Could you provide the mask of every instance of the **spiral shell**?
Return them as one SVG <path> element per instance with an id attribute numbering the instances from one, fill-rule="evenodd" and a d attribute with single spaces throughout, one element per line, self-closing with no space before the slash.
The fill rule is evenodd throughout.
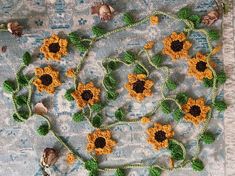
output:
<path id="1" fill-rule="evenodd" d="M 207 15 L 203 17 L 202 22 L 204 24 L 210 26 L 214 23 L 219 19 L 219 12 L 215 10 L 211 11 L 207 14 Z"/>

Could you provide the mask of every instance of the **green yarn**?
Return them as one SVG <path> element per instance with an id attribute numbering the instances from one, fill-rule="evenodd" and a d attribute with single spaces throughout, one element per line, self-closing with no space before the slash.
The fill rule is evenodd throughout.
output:
<path id="1" fill-rule="evenodd" d="M 177 122 L 178 122 L 182 119 L 183 115 L 183 113 L 178 107 L 173 113 L 173 119 Z"/>
<path id="2" fill-rule="evenodd" d="M 4 91 L 8 93 L 12 93 L 15 89 L 15 85 L 12 81 L 8 80 L 6 80 L 3 82 L 3 86 L 2 86 Z"/>
<path id="3" fill-rule="evenodd" d="M 145 70 L 141 65 L 137 64 L 136 65 L 133 71 L 135 74 L 143 74 L 147 75 L 146 71 Z"/>
<path id="4" fill-rule="evenodd" d="M 89 172 L 89 176 L 99 176 L 99 171 L 97 170 L 93 170 Z"/>
<path id="5" fill-rule="evenodd" d="M 156 66 L 158 67 L 163 63 L 164 59 L 162 55 L 161 54 L 157 54 L 151 58 L 152 63 Z"/>
<path id="6" fill-rule="evenodd" d="M 25 66 L 27 66 L 31 63 L 32 59 L 32 57 L 29 52 L 25 52 L 23 55 L 23 62 Z"/>
<path id="7" fill-rule="evenodd" d="M 110 90 L 106 92 L 107 99 L 110 100 L 116 100 L 119 94 L 113 90 Z"/>
<path id="8" fill-rule="evenodd" d="M 123 108 L 119 108 L 119 109 L 115 111 L 115 116 L 118 121 L 124 121 L 125 119 L 125 110 Z"/>
<path id="9" fill-rule="evenodd" d="M 13 119 L 17 122 L 22 122 L 24 121 L 20 119 L 16 113 L 14 113 L 12 117 L 13 117 Z"/>
<path id="10" fill-rule="evenodd" d="M 27 104 L 27 96 L 23 95 L 20 95 L 15 98 L 15 99 L 18 106 L 22 106 L 26 104 Z"/>
<path id="11" fill-rule="evenodd" d="M 136 58 L 135 54 L 134 53 L 130 51 L 126 51 L 124 54 L 123 61 L 127 64 L 131 64 L 135 62 Z"/>
<path id="12" fill-rule="evenodd" d="M 18 77 L 18 81 L 20 85 L 20 86 L 24 87 L 28 85 L 29 81 L 29 79 L 26 75 L 20 74 Z"/>
<path id="13" fill-rule="evenodd" d="M 123 22 L 124 20 L 125 24 L 130 25 L 135 23 L 135 20 L 133 16 L 129 13 L 125 13 L 123 16 Z"/>
<path id="14" fill-rule="evenodd" d="M 88 51 L 89 45 L 84 42 L 78 41 L 80 42 L 75 43 L 74 46 L 81 52 L 85 52 L 87 49 Z"/>
<path id="15" fill-rule="evenodd" d="M 170 150 L 172 158 L 175 160 L 182 160 L 184 159 L 183 150 L 180 145 L 179 145 L 173 141 L 171 141 L 173 140 L 169 141 L 169 144 L 168 149 Z"/>
<path id="16" fill-rule="evenodd" d="M 115 175 L 113 176 L 125 176 L 125 173 L 123 169 L 119 168 L 117 170 L 116 168 Z"/>
<path id="17" fill-rule="evenodd" d="M 98 162 L 94 159 L 90 159 L 92 160 L 87 160 L 85 163 L 85 168 L 90 171 L 97 171 L 98 169 Z"/>
<path id="18" fill-rule="evenodd" d="M 100 112 L 104 107 L 105 106 L 101 103 L 97 103 L 91 106 L 91 110 L 94 112 Z"/>
<path id="19" fill-rule="evenodd" d="M 219 72 L 221 73 L 217 73 L 217 82 L 220 84 L 224 84 L 226 82 L 227 78 L 226 73 L 223 71 Z"/>
<path id="20" fill-rule="evenodd" d="M 227 109 L 227 105 L 224 101 L 216 100 L 215 101 L 213 105 L 217 110 L 221 112 L 222 111 L 226 110 Z"/>
<path id="21" fill-rule="evenodd" d="M 80 112 L 76 112 L 75 114 L 74 112 L 72 119 L 74 120 L 72 121 L 79 122 L 84 121 L 85 117 L 84 119 L 84 114 Z"/>
<path id="22" fill-rule="evenodd" d="M 161 109 L 163 113 L 167 114 L 171 113 L 170 103 L 166 100 L 164 100 L 163 102 L 162 100 L 160 107 L 161 105 Z"/>
<path id="23" fill-rule="evenodd" d="M 206 132 L 202 134 L 200 138 L 205 144 L 210 144 L 214 142 L 215 140 L 215 136 L 210 132 Z"/>
<path id="24" fill-rule="evenodd" d="M 149 170 L 149 176 L 160 176 L 162 171 L 160 168 L 156 167 L 151 167 L 147 170 Z"/>
<path id="25" fill-rule="evenodd" d="M 97 115 L 93 117 L 92 122 L 93 126 L 99 128 L 102 124 L 103 120 L 103 116 L 101 114 L 97 114 Z"/>
<path id="26" fill-rule="evenodd" d="M 195 27 L 198 27 L 200 25 L 201 21 L 201 17 L 198 15 L 191 15 L 188 19 L 193 22 Z"/>
<path id="27" fill-rule="evenodd" d="M 76 90 L 73 88 L 71 88 L 67 90 L 64 96 L 66 100 L 71 101 L 75 100 L 74 99 L 71 94 L 72 93 Z"/>
<path id="28" fill-rule="evenodd" d="M 191 9 L 187 7 L 184 7 L 180 9 L 177 13 L 178 18 L 183 19 L 187 19 L 191 16 L 192 12 L 192 10 Z"/>
<path id="29" fill-rule="evenodd" d="M 176 97 L 177 102 L 181 103 L 179 104 L 183 104 L 187 103 L 188 99 L 188 94 L 184 92 L 181 92 L 177 94 Z"/>
<path id="30" fill-rule="evenodd" d="M 109 61 L 111 62 L 106 63 L 104 66 L 108 73 L 109 73 L 115 70 L 119 67 L 120 64 L 119 63 L 114 61 Z"/>
<path id="31" fill-rule="evenodd" d="M 68 34 L 69 41 L 73 44 L 77 44 L 75 43 L 80 42 L 80 38 L 78 34 L 76 32 L 72 32 Z"/>
<path id="32" fill-rule="evenodd" d="M 115 79 L 112 74 L 109 74 L 105 75 L 103 82 L 104 85 L 107 90 L 112 90 L 116 88 L 117 83 Z"/>
<path id="33" fill-rule="evenodd" d="M 44 136 L 48 134 L 50 129 L 49 128 L 48 124 L 43 124 L 40 126 L 39 127 L 37 130 L 37 133 L 42 136 Z"/>
<path id="34" fill-rule="evenodd" d="M 212 29 L 208 31 L 208 35 L 211 40 L 218 40 L 220 37 L 218 30 Z"/>
<path id="35" fill-rule="evenodd" d="M 107 31 L 103 28 L 98 26 L 93 26 L 92 29 L 93 34 L 97 37 L 99 37 L 105 34 L 106 32 Z"/>
<path id="36" fill-rule="evenodd" d="M 71 32 L 68 36 L 70 42 L 81 52 L 85 52 L 89 47 L 89 45 L 85 42 L 81 41 L 81 39 L 77 33 L 75 32 Z"/>
<path id="37" fill-rule="evenodd" d="M 166 84 L 166 87 L 170 90 L 175 90 L 177 86 L 175 82 L 173 80 L 169 79 L 168 79 L 165 84 Z"/>
<path id="38" fill-rule="evenodd" d="M 213 79 L 204 78 L 203 81 L 203 85 L 208 88 L 214 87 L 213 86 Z"/>
<path id="39" fill-rule="evenodd" d="M 202 161 L 200 159 L 196 159 L 192 161 L 191 165 L 193 169 L 193 170 L 198 171 L 202 171 L 204 169 L 204 165 Z"/>

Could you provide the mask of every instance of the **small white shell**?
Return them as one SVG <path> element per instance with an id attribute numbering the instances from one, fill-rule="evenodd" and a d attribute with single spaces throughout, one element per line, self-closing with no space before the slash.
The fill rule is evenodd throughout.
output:
<path id="1" fill-rule="evenodd" d="M 34 112 L 37 114 L 42 115 L 47 113 L 48 111 L 48 110 L 44 105 L 44 104 L 40 102 L 41 103 L 37 103 L 34 107 Z"/>

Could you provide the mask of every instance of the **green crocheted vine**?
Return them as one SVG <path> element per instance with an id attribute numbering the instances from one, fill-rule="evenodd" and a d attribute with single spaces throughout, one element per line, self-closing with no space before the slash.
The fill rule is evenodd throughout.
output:
<path id="1" fill-rule="evenodd" d="M 197 138 L 197 149 L 193 157 L 187 156 L 187 151 L 183 144 L 179 141 L 173 138 L 173 133 L 171 127 L 155 123 L 153 128 L 148 128 L 149 138 L 151 142 L 151 136 L 154 130 L 154 138 L 157 142 L 151 143 L 158 151 L 162 147 L 167 148 L 169 155 L 170 165 L 166 166 L 154 163 L 150 165 L 143 163 L 129 164 L 116 167 L 107 167 L 99 165 L 99 158 L 91 152 L 90 158 L 83 158 L 69 145 L 54 131 L 49 117 L 43 113 L 38 113 L 32 112 L 32 103 L 31 99 L 32 93 L 32 83 L 36 77 L 26 75 L 22 72 L 32 61 L 31 55 L 27 52 L 23 55 L 22 63 L 16 74 L 15 80 L 6 80 L 3 84 L 3 88 L 6 92 L 11 94 L 14 107 L 14 111 L 13 118 L 18 122 L 23 122 L 34 115 L 42 118 L 46 121 L 40 125 L 37 130 L 38 134 L 44 136 L 50 133 L 78 160 L 82 163 L 89 173 L 90 176 L 97 176 L 102 172 L 111 171 L 116 176 L 125 176 L 130 168 L 147 168 L 150 176 L 160 176 L 163 171 L 181 168 L 190 164 L 194 171 L 199 171 L 203 170 L 204 166 L 203 162 L 198 158 L 201 150 L 201 141 L 206 144 L 210 144 L 216 139 L 212 132 L 207 131 L 212 115 L 212 110 L 224 111 L 228 105 L 222 100 L 217 100 L 217 87 L 226 82 L 226 75 L 224 71 L 217 73 L 211 63 L 211 56 L 215 53 L 211 41 L 219 39 L 219 32 L 213 29 L 208 30 L 199 28 L 201 20 L 200 16 L 196 15 L 190 8 L 186 7 L 178 11 L 177 16 L 171 15 L 161 11 L 155 11 L 150 15 L 138 21 L 129 13 L 124 14 L 123 19 L 125 26 L 119 28 L 109 32 L 98 25 L 92 28 L 93 37 L 89 38 L 80 37 L 76 32 L 69 33 L 68 38 L 69 44 L 82 53 L 81 60 L 73 71 L 74 86 L 67 90 L 64 96 L 67 101 L 75 101 L 84 108 L 73 114 L 72 119 L 76 124 L 86 120 L 92 128 L 93 132 L 109 130 L 118 125 L 134 123 L 147 123 L 152 120 L 152 116 L 160 109 L 163 113 L 168 114 L 173 117 L 176 123 L 185 118 L 197 125 L 198 121 L 192 118 L 192 114 L 196 116 L 201 111 L 197 108 L 204 107 L 207 111 L 207 115 L 202 117 L 203 127 Z M 153 54 L 149 51 L 155 43 L 150 41 L 142 48 L 137 52 L 127 50 L 122 55 L 115 57 L 111 57 L 103 59 L 102 66 L 105 73 L 103 79 L 102 84 L 106 94 L 106 99 L 101 102 L 94 102 L 85 106 L 76 99 L 76 91 L 80 84 L 78 76 L 84 62 L 88 57 L 89 51 L 93 48 L 96 41 L 106 38 L 113 34 L 148 22 L 151 17 L 155 19 L 159 16 L 165 16 L 181 22 L 185 24 L 184 33 L 180 34 L 181 39 L 186 38 L 185 32 L 188 36 L 193 32 L 198 32 L 205 36 L 208 44 L 209 52 L 206 56 L 202 56 L 199 52 L 197 55 L 205 59 L 200 64 L 198 68 L 203 70 L 206 64 L 210 73 L 204 76 L 203 83 L 206 87 L 211 88 L 211 104 L 205 105 L 202 99 L 193 100 L 186 92 L 178 92 L 175 96 L 171 96 L 172 92 L 177 88 L 177 83 L 171 78 L 172 70 L 173 69 L 164 64 L 167 55 L 171 56 L 175 60 L 178 56 L 166 51 Z M 126 114 L 124 107 L 118 107 L 114 113 L 115 121 L 109 124 L 105 124 L 103 110 L 109 102 L 117 99 L 119 95 L 117 92 L 118 80 L 115 72 L 121 65 L 133 68 L 133 74 L 129 76 L 129 83 L 125 86 L 129 90 L 131 85 L 133 90 L 130 91 L 137 100 L 144 98 L 137 93 L 143 93 L 147 86 L 151 87 L 153 83 L 148 77 L 151 71 L 147 68 L 151 67 L 161 73 L 161 100 L 155 106 L 152 111 L 135 120 L 129 120 Z M 165 40 L 172 40 L 171 47 L 173 52 L 177 52 L 183 48 L 191 47 L 190 41 L 183 41 L 175 40 L 174 36 L 179 35 L 175 33 L 170 37 Z M 93 84 L 89 84 L 89 89 L 82 92 L 82 98 L 87 101 L 96 95 L 90 91 L 100 92 Z M 104 147 L 104 141 L 109 142 L 110 146 L 115 145 L 115 142 L 110 139 L 107 140 L 107 134 L 106 138 L 99 137 L 99 141 L 96 145 L 100 148 Z M 47 77 L 46 81 L 41 78 L 41 81 L 46 83 L 51 79 Z M 196 77 L 201 79 L 201 75 L 196 75 Z M 143 58 L 148 62 L 142 63 Z M 150 96 L 149 92 L 144 96 Z M 144 82 L 146 87 L 142 87 Z M 167 136 L 171 136 L 168 141 Z M 94 153 L 99 154 L 98 150 Z M 191 109 L 187 110 L 188 106 Z M 93 147 L 88 147 L 89 150 Z M 83 87 L 88 85 L 82 85 Z"/>

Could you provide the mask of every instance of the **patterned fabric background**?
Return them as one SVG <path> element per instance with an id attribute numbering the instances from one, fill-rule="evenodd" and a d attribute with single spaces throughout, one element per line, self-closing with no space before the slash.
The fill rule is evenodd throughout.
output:
<path id="1" fill-rule="evenodd" d="M 43 66 L 49 64 L 63 73 L 70 67 L 74 67 L 81 57 L 78 52 L 71 49 L 70 54 L 62 59 L 61 62 L 49 62 L 44 59 L 43 55 L 38 52 L 44 38 L 48 37 L 53 33 L 68 33 L 77 29 L 83 34 L 91 35 L 91 26 L 100 22 L 99 17 L 90 15 L 90 8 L 93 4 L 94 0 L 0 0 L 0 23 L 13 18 L 19 20 L 27 27 L 22 37 L 17 39 L 6 33 L 0 33 L 0 47 L 7 45 L 7 53 L 0 53 L 0 84 L 7 78 L 12 78 L 20 62 L 20 58 L 25 51 L 30 51 L 37 58 L 27 71 L 31 74 L 35 66 Z M 71 176 L 75 175 L 86 176 L 87 172 L 79 162 L 69 167 L 65 162 L 65 156 L 66 152 L 60 144 L 56 142 L 53 136 L 39 137 L 34 131 L 41 122 L 40 119 L 32 118 L 24 124 L 18 124 L 12 120 L 12 107 L 9 97 L 0 89 L 1 98 L 0 103 L 1 112 L 0 117 L 0 175 L 11 176 L 41 176 L 39 162 L 43 149 L 47 147 L 55 147 L 62 150 L 60 160 L 48 171 L 53 176 Z M 154 27 L 145 24 L 129 30 L 115 34 L 108 38 L 99 41 L 91 52 L 79 77 L 83 82 L 94 81 L 100 87 L 103 74 L 101 60 L 109 56 L 116 56 L 128 49 L 140 49 L 147 40 L 156 40 L 156 45 L 153 52 L 158 53 L 162 48 L 162 39 L 174 31 L 183 31 L 183 25 L 163 16 L 159 25 Z M 63 97 L 65 90 L 72 86 L 72 82 L 62 76 L 63 85 L 56 92 L 54 96 L 49 96 L 44 93 L 35 92 L 33 99 L 34 103 L 42 101 L 49 107 L 50 115 L 57 132 L 73 145 L 82 156 L 87 157 L 86 149 L 86 136 L 91 130 L 86 122 L 77 124 L 71 121 L 72 114 L 78 110 L 76 104 L 66 101 Z M 113 129 L 114 139 L 118 139 L 118 144 L 113 153 L 100 159 L 105 166 L 120 165 L 124 163 L 143 162 L 150 163 L 163 160 L 168 151 L 155 152 L 146 142 L 145 132 L 146 128 L 138 124 L 118 126 Z M 108 2 L 118 11 L 113 20 L 102 25 L 111 30 L 123 25 L 122 16 L 124 12 L 131 11 L 140 19 L 152 11 L 158 9 L 173 13 L 185 5 L 191 5 L 196 12 L 203 13 L 217 7 L 213 0 L 115 0 L 109 0 Z M 187 175 L 194 176 L 220 176 L 225 175 L 225 162 L 224 117 L 223 113 L 215 113 L 209 128 L 217 134 L 217 138 L 214 144 L 209 146 L 205 145 L 200 155 L 205 164 L 206 168 L 203 172 L 197 173 L 188 168 L 177 170 L 173 172 L 166 172 L 162 175 L 181 176 Z M 132 71 L 123 65 L 117 72 L 120 82 L 118 90 L 120 97 L 103 110 L 108 123 L 114 120 L 114 113 L 120 106 L 125 106 L 128 112 L 128 118 L 133 119 L 140 117 L 151 110 L 156 102 L 160 99 L 159 90 L 162 82 L 160 74 L 156 71 L 152 71 L 150 76 L 155 82 L 154 95 L 141 103 L 136 103 L 128 95 L 123 85 L 127 80 L 127 74 Z M 173 67 L 173 77 L 180 85 L 175 92 L 186 91 L 197 97 L 204 96 L 209 99 L 210 93 L 202 84 L 187 76 L 187 66 L 185 61 L 173 62 L 169 59 L 166 63 Z M 176 132 L 176 137 L 184 143 L 191 155 L 195 150 L 195 137 L 199 131 L 191 124 L 183 121 L 177 124 L 173 120 L 171 116 L 159 112 L 154 117 L 154 121 L 168 122 L 172 124 Z M 206 52 L 208 48 L 204 37 L 197 33 L 193 33 L 189 38 L 193 43 L 192 57 L 197 51 Z M 134 169 L 129 171 L 129 176 L 148 176 L 147 170 L 139 169 Z M 223 58 L 221 53 L 212 58 L 222 70 L 223 67 Z M 218 91 L 221 98 L 225 95 L 222 89 Z M 216 24 L 217 28 L 221 29 L 221 19 Z M 113 175 L 108 171 L 105 175 Z"/>

